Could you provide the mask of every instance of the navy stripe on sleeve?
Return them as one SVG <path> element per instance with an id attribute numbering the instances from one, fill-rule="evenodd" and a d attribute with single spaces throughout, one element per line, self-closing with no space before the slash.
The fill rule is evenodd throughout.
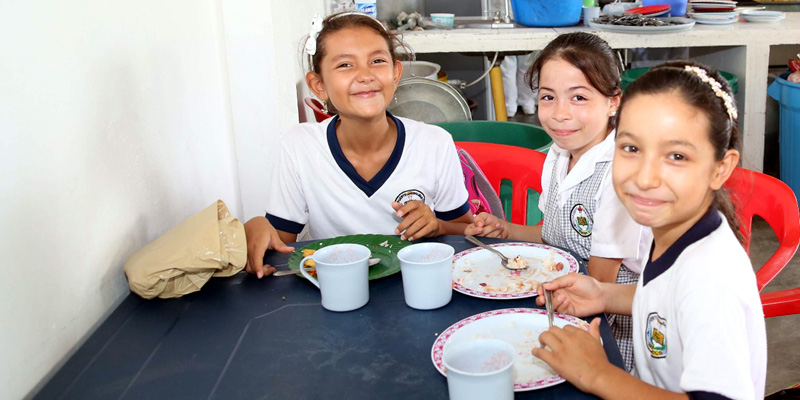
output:
<path id="1" fill-rule="evenodd" d="M 691 400 L 731 400 L 727 397 L 717 393 L 701 391 L 692 391 L 687 393 L 687 394 Z"/>
<path id="2" fill-rule="evenodd" d="M 470 211 L 470 205 L 468 201 L 463 204 L 463 205 L 456 209 L 451 211 L 440 212 L 436 211 L 435 214 L 436 217 L 444 221 L 450 221 L 458 218 L 464 215 Z"/>
<path id="3" fill-rule="evenodd" d="M 304 225 L 275 216 L 268 213 L 265 216 L 274 227 L 278 230 L 294 234 L 299 234 L 304 227 Z"/>

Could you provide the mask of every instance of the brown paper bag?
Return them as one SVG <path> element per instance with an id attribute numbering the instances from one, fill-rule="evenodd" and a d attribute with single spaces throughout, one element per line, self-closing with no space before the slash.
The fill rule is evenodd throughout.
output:
<path id="1" fill-rule="evenodd" d="M 124 266 L 131 290 L 144 298 L 150 299 L 157 296 L 163 298 L 173 298 L 197 291 L 213 276 L 227 277 L 237 273 L 244 268 L 246 261 L 246 241 L 244 227 L 236 218 L 232 217 L 223 201 L 218 200 L 202 211 L 194 215 L 135 253 Z"/>

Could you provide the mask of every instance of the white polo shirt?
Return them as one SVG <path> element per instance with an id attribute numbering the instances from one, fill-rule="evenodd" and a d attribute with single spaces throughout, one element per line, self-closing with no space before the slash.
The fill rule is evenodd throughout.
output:
<path id="1" fill-rule="evenodd" d="M 637 274 L 641 273 L 646 257 L 646 250 L 652 239 L 652 234 L 649 229 L 641 226 L 634 221 L 614 191 L 611 173 L 611 169 L 615 148 L 615 131 L 612 131 L 604 140 L 584 153 L 573 168 L 567 173 L 571 153 L 553 143 L 544 162 L 542 177 L 542 185 L 543 191 L 539 199 L 539 208 L 544 214 L 544 219 L 557 218 L 564 235 L 573 235 L 572 243 L 587 242 L 586 251 L 572 250 L 578 252 L 604 258 L 621 258 L 626 267 Z M 597 180 L 599 185 L 589 198 L 571 199 L 573 192 L 587 180 Z M 557 185 L 558 192 L 554 198 L 558 201 L 558 209 L 562 215 L 548 215 L 547 209 L 550 192 L 555 185 L 554 178 L 558 180 Z M 576 221 L 576 216 L 582 216 L 589 221 L 589 233 L 582 231 L 587 240 L 581 240 L 577 232 L 580 228 Z M 593 176 L 599 163 L 609 163 L 600 177 Z M 583 212 L 587 208 L 595 210 L 594 214 L 586 216 Z"/>
<path id="2" fill-rule="evenodd" d="M 764 399 L 767 354 L 765 322 L 755 277 L 749 258 L 733 233 L 724 217 L 713 208 L 680 238 L 658 259 L 647 264 L 638 282 L 633 304 L 635 374 L 644 381 L 669 391 L 700 394 L 713 393 L 733 399 Z"/>
<path id="3" fill-rule="evenodd" d="M 297 234 L 308 224 L 308 239 L 318 239 L 353 234 L 393 234 L 400 221 L 390 203 L 396 201 L 403 203 L 413 200 L 421 200 L 433 210 L 440 220 L 453 220 L 469 212 L 468 197 L 460 164 L 451 135 L 441 128 L 404 118 L 393 117 L 398 133 L 396 145 L 387 163 L 370 181 L 364 180 L 344 156 L 336 135 L 336 123 L 338 116 L 319 123 L 303 123 L 293 128 L 284 136 L 279 167 L 271 182 L 266 216 L 277 229 Z"/>

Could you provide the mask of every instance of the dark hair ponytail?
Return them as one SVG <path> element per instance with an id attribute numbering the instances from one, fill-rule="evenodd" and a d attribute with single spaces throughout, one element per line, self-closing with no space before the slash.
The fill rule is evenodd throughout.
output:
<path id="1" fill-rule="evenodd" d="M 625 104 L 637 96 L 643 94 L 652 95 L 668 92 L 674 92 L 688 104 L 705 114 L 710 123 L 708 137 L 715 151 L 715 160 L 720 161 L 730 149 L 741 151 L 742 138 L 738 126 L 738 114 L 730 85 L 718 72 L 703 65 L 689 61 L 671 61 L 653 68 L 628 86 L 621 102 L 617 115 L 618 121 L 624 110 Z M 729 225 L 741 243 L 744 240 L 739 230 L 740 223 L 732 198 L 724 187 L 713 193 L 713 206 L 723 213 Z M 716 91 L 708 77 L 719 83 L 720 87 Z M 723 92 L 728 94 L 725 100 Z"/>

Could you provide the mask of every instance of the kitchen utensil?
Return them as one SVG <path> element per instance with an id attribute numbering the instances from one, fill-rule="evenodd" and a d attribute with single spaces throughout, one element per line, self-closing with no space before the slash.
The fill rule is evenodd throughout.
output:
<path id="1" fill-rule="evenodd" d="M 438 372 L 444 375 L 448 373 L 443 362 L 443 357 L 452 346 L 478 338 L 497 339 L 512 344 L 516 350 L 516 358 L 513 366 L 514 372 L 514 388 L 516 392 L 536 390 L 560 384 L 565 380 L 544 362 L 531 354 L 531 349 L 538 345 L 538 336 L 547 329 L 547 319 L 545 310 L 534 308 L 506 308 L 476 314 L 456 322 L 438 335 L 431 349 L 431 359 Z M 578 318 L 557 313 L 554 317 L 555 326 L 562 327 L 569 325 L 588 331 L 589 323 Z"/>
<path id="2" fill-rule="evenodd" d="M 470 235 L 466 235 L 465 238 L 472 243 L 481 247 L 497 255 L 501 258 L 501 265 L 506 268 L 510 270 L 517 270 L 526 269 L 528 265 L 518 266 L 509 264 L 509 259 L 505 255 L 498 251 L 488 246 L 474 237 Z"/>
<path id="3" fill-rule="evenodd" d="M 538 295 L 537 289 L 540 284 L 579 270 L 579 264 L 575 257 L 561 249 L 538 243 L 508 242 L 488 246 L 505 254 L 519 254 L 530 267 L 524 270 L 509 270 L 498 264 L 496 255 L 480 247 L 472 247 L 453 256 L 453 289 L 469 296 L 497 300 L 506 300 L 533 297 Z"/>
<path id="4" fill-rule="evenodd" d="M 485 399 L 514 400 L 514 380 L 513 367 L 516 350 L 512 345 L 504 341 L 495 339 L 478 339 L 461 343 L 448 347 L 444 355 L 443 360 L 447 373 L 448 392 L 450 400 L 481 400 Z"/>
<path id="5" fill-rule="evenodd" d="M 440 243 L 421 243 L 408 246 L 399 251 L 397 256 L 400 261 L 405 303 L 412 308 L 422 310 L 428 310 L 443 307 L 451 301 L 452 295 L 452 258 L 454 254 L 454 248 L 448 244 Z"/>
<path id="6" fill-rule="evenodd" d="M 358 244 L 343 243 L 325 247 L 304 258 L 299 265 L 304 265 L 306 260 L 313 259 L 316 265 L 317 277 L 312 277 L 304 268 L 300 268 L 300 272 L 313 284 L 319 288 L 321 293 L 321 306 L 328 310 L 337 312 L 350 311 L 363 307 L 369 300 L 368 260 L 371 253 L 366 246 Z"/>
<path id="7" fill-rule="evenodd" d="M 545 305 L 547 314 L 548 322 L 548 329 L 553 327 L 554 310 L 553 309 L 552 298 L 553 292 L 550 290 L 544 289 Z M 546 346 L 544 344 L 540 344 L 541 348 L 543 348 Z"/>
<path id="8" fill-rule="evenodd" d="M 469 106 L 461 93 L 449 84 L 440 81 L 416 77 L 401 80 L 395 93 L 395 100 L 388 106 L 388 111 L 395 115 L 433 124 L 442 122 L 459 121 L 468 121 L 472 118 Z"/>
<path id="9" fill-rule="evenodd" d="M 281 271 L 276 271 L 276 272 L 271 275 L 273 276 L 281 276 L 296 275 L 302 273 L 298 270 L 283 270 Z M 370 258 L 368 261 L 368 266 L 373 266 L 378 264 L 382 261 L 381 260 L 380 258 Z"/>

